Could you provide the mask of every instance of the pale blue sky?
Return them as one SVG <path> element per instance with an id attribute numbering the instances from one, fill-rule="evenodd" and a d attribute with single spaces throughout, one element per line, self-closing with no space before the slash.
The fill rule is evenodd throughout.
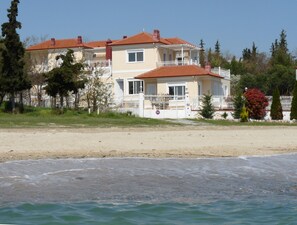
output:
<path id="1" fill-rule="evenodd" d="M 32 35 L 38 37 L 73 38 L 81 34 L 85 40 L 104 40 L 108 38 L 117 39 L 125 35 L 133 35 L 142 31 L 150 32 L 154 29 L 159 29 L 162 37 L 179 37 L 197 45 L 202 38 L 206 44 L 206 48 L 214 48 L 215 42 L 219 40 L 222 52 L 228 51 L 240 57 L 243 48 L 251 47 L 254 40 L 260 52 L 269 52 L 272 43 L 279 35 L 283 28 L 287 34 L 288 46 L 291 52 L 297 52 L 297 0 L 184 0 L 148 0 L 144 1 L 138 0 L 65 0 L 20 0 L 18 21 L 22 22 L 23 27 L 19 32 L 22 40 Z M 7 21 L 7 10 L 10 6 L 11 0 L 0 0 L 0 24 Z"/>

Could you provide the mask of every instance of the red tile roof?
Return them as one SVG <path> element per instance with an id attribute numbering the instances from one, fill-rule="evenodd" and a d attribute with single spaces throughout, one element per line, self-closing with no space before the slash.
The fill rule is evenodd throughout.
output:
<path id="1" fill-rule="evenodd" d="M 137 76 L 134 78 L 140 79 L 153 78 L 157 78 L 176 77 L 197 76 L 211 76 L 219 78 L 224 78 L 219 75 L 211 72 L 210 72 L 203 68 L 195 65 L 186 65 L 182 66 L 168 66 L 160 67 L 156 69 L 150 71 Z"/>
<path id="2" fill-rule="evenodd" d="M 165 38 L 166 40 L 172 44 L 186 44 L 193 45 L 194 47 L 194 45 L 188 42 L 177 37 L 173 38 Z"/>
<path id="3" fill-rule="evenodd" d="M 107 40 L 103 41 L 96 41 L 88 42 L 86 43 L 89 47 L 90 46 L 94 48 L 99 47 L 105 47 L 106 45 Z M 119 40 L 112 40 L 112 42 L 116 42 Z"/>
<path id="4" fill-rule="evenodd" d="M 27 48 L 28 51 L 37 50 L 57 49 L 70 48 L 76 48 L 80 47 L 92 49 L 94 47 L 87 45 L 88 44 L 81 42 L 81 44 L 78 40 L 78 38 L 74 38 L 72 39 L 53 39 L 45 41 L 35 45 L 31 46 Z"/>
<path id="5" fill-rule="evenodd" d="M 31 46 L 27 49 L 28 51 L 37 50 L 55 49 L 72 48 L 76 48 L 80 47 L 87 48 L 105 47 L 106 45 L 106 41 L 108 40 L 99 41 L 95 41 L 84 43 L 81 39 L 81 44 L 78 40 L 78 38 L 73 38 L 75 39 L 54 39 L 55 44 L 53 44 L 53 40 L 48 40 L 38 44 Z M 174 38 L 162 38 L 161 36 L 159 40 L 158 40 L 154 38 L 154 35 L 146 32 L 141 32 L 141 33 L 119 40 L 112 40 L 111 46 L 126 45 L 142 44 L 157 43 L 168 45 L 177 44 L 189 44 L 194 46 L 194 45 L 188 42 L 176 37 Z"/>
<path id="6" fill-rule="evenodd" d="M 118 41 L 111 44 L 111 46 L 126 45 L 141 44 L 156 43 L 167 44 L 171 44 L 170 42 L 163 38 L 159 38 L 161 39 L 159 40 L 154 39 L 152 34 L 146 32 L 142 32 L 140 33 L 135 35 Z"/>

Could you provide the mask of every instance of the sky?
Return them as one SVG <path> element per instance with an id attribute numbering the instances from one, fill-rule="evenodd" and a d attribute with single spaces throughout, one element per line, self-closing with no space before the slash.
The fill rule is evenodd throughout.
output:
<path id="1" fill-rule="evenodd" d="M 202 38 L 205 43 L 205 48 L 214 48 L 216 41 L 219 41 L 222 54 L 230 54 L 240 57 L 244 48 L 251 48 L 254 41 L 259 51 L 269 53 L 271 45 L 279 36 L 283 28 L 286 32 L 289 51 L 297 54 L 297 0 L 183 0 L 76 0 L 20 0 L 18 21 L 22 22 L 22 29 L 18 30 L 22 41 L 28 37 L 45 38 L 49 39 L 53 37 L 57 39 L 76 38 L 79 34 L 86 41 L 113 39 L 120 39 L 123 35 L 131 36 L 143 31 L 151 33 L 155 29 L 159 29 L 162 37 L 179 37 L 198 46 Z M 10 6 L 12 0 L 0 0 L 0 24 L 7 22 L 7 10 Z"/>

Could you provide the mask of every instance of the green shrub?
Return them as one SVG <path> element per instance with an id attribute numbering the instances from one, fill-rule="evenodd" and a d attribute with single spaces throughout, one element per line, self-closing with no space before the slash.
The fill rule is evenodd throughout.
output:
<path id="1" fill-rule="evenodd" d="M 12 102 L 10 101 L 5 101 L 4 104 L 4 112 L 11 113 L 13 109 L 12 108 Z M 24 113 L 24 105 L 16 102 L 15 105 L 15 113 Z"/>
<path id="2" fill-rule="evenodd" d="M 248 122 L 249 114 L 245 106 L 245 104 L 242 108 L 240 115 L 240 122 Z"/>
<path id="3" fill-rule="evenodd" d="M 211 101 L 212 99 L 212 95 L 208 95 L 206 93 L 203 97 L 202 101 L 203 105 L 202 109 L 200 113 L 201 116 L 205 118 L 212 119 L 213 117 L 214 111 L 215 113 L 214 108 Z"/>
<path id="4" fill-rule="evenodd" d="M 291 104 L 291 108 L 290 117 L 291 120 L 295 119 L 296 121 L 297 117 L 297 82 L 296 80 L 293 92 L 293 96 Z"/>
<path id="5" fill-rule="evenodd" d="M 228 116 L 228 115 L 225 111 L 222 115 L 222 116 L 225 120 Z"/>
<path id="6" fill-rule="evenodd" d="M 237 95 L 232 99 L 234 108 L 234 113 L 232 114 L 234 118 L 235 119 L 239 119 L 240 117 L 240 115 L 242 111 L 242 109 L 245 103 L 245 100 L 243 96 L 242 97 L 242 93 L 237 93 L 239 94 L 235 94 Z"/>
<path id="7" fill-rule="evenodd" d="M 278 89 L 275 89 L 273 93 L 273 95 L 270 114 L 272 120 L 282 120 L 283 118 L 283 112 L 281 103 L 280 98 L 280 94 Z"/>

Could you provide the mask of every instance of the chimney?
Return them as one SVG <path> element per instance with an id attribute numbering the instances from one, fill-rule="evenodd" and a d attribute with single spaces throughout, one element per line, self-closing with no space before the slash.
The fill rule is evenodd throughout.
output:
<path id="1" fill-rule="evenodd" d="M 106 60 L 112 60 L 112 47 L 110 45 L 112 42 L 109 38 L 106 42 Z"/>
<path id="2" fill-rule="evenodd" d="M 82 36 L 78 36 L 77 39 L 77 44 L 82 44 Z"/>
<path id="3" fill-rule="evenodd" d="M 55 46 L 56 43 L 55 38 L 51 38 L 51 46 Z"/>
<path id="4" fill-rule="evenodd" d="M 156 30 L 153 31 L 153 39 L 156 41 L 160 41 L 160 31 L 156 29 Z"/>
<path id="5" fill-rule="evenodd" d="M 126 39 L 128 37 L 125 35 L 124 34 L 123 39 Z"/>
<path id="6" fill-rule="evenodd" d="M 207 72 L 211 72 L 211 67 L 210 63 L 206 63 L 205 68 L 205 69 Z"/>

